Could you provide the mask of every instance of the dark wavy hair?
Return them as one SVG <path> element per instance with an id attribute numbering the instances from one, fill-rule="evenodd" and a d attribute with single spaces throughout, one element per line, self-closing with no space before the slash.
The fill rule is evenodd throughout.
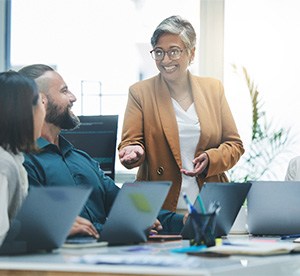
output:
<path id="1" fill-rule="evenodd" d="M 35 150 L 34 131 L 33 111 L 33 107 L 38 103 L 39 95 L 36 85 L 34 81 L 15 71 L 9 71 L 0 73 L 0 129 L 1 127 L 0 136 L 0 146 L 7 150 L 8 150 L 15 154 L 21 151 L 24 152 Z"/>

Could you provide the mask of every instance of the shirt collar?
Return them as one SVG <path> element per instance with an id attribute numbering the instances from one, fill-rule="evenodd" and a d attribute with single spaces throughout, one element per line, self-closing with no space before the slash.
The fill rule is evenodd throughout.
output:
<path id="1" fill-rule="evenodd" d="M 59 143 L 60 149 L 62 153 L 65 153 L 71 149 L 74 148 L 72 144 L 63 137 L 64 136 L 59 135 Z M 49 142 L 49 141 L 42 137 L 40 137 L 39 139 L 38 137 L 37 144 L 40 149 L 42 149 L 51 146 L 55 146 L 57 149 L 56 145 L 53 144 Z"/>
<path id="2" fill-rule="evenodd" d="M 51 144 L 49 141 L 42 137 L 41 137 L 37 139 L 37 144 L 40 149 L 45 148 L 46 146 Z"/>

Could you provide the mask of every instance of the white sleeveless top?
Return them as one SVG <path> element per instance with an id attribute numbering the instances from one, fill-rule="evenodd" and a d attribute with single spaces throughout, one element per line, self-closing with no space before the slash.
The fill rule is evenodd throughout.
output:
<path id="1" fill-rule="evenodd" d="M 182 163 L 183 168 L 189 170 L 193 170 L 193 165 L 192 161 L 194 158 L 196 147 L 198 143 L 200 136 L 200 125 L 195 107 L 193 102 L 186 112 L 173 98 L 172 100 L 178 126 L 181 157 Z M 181 190 L 177 206 L 177 213 L 183 213 L 187 211 L 187 207 L 182 195 L 184 191 L 192 202 L 192 203 L 196 200 L 199 190 L 195 177 L 185 176 L 187 175 L 182 174 L 182 183 Z"/>

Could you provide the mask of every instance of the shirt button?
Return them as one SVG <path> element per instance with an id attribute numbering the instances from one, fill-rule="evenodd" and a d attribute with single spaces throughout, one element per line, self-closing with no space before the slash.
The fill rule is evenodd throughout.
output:
<path id="1" fill-rule="evenodd" d="M 159 167 L 157 170 L 157 174 L 159 175 L 163 175 L 164 172 L 164 168 L 163 167 Z"/>

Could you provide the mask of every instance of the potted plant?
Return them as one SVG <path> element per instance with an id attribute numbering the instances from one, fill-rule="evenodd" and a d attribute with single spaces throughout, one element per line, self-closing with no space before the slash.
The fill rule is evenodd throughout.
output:
<path id="1" fill-rule="evenodd" d="M 278 163 L 278 156 L 284 152 L 292 142 L 290 136 L 290 128 L 286 129 L 283 127 L 275 127 L 272 121 L 269 121 L 263 108 L 263 103 L 260 94 L 254 81 L 250 77 L 246 69 L 242 66 L 242 75 L 245 79 L 251 100 L 252 108 L 252 128 L 250 144 L 241 159 L 235 167 L 229 171 L 229 176 L 232 182 L 243 182 L 260 180 L 264 177 L 269 179 L 276 178 L 275 174 L 271 169 L 273 164 Z M 238 68 L 233 64 L 234 68 L 237 72 Z"/>
<path id="2" fill-rule="evenodd" d="M 235 167 L 228 172 L 231 182 L 245 182 L 266 179 L 276 179 L 276 175 L 272 170 L 272 165 L 276 164 L 279 156 L 284 152 L 291 143 L 290 134 L 290 128 L 286 129 L 282 127 L 275 127 L 272 121 L 269 121 L 263 108 L 263 103 L 260 94 L 254 81 L 250 77 L 245 67 L 241 68 L 242 75 L 246 82 L 250 97 L 252 106 L 252 127 L 250 143 L 241 159 Z M 247 216 L 247 205 L 246 201 L 239 213 L 230 233 L 243 233 L 247 232 L 246 218 Z M 237 66 L 233 65 L 236 72 L 238 71 Z"/>

